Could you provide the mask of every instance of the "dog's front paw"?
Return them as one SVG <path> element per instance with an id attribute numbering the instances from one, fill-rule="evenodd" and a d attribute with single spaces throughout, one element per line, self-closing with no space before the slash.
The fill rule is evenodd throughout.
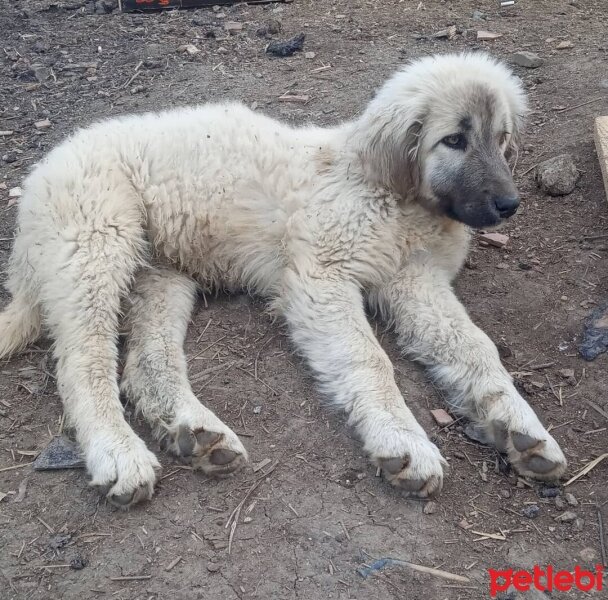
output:
<path id="1" fill-rule="evenodd" d="M 161 467 L 155 455 L 148 450 L 144 442 L 131 431 L 118 433 L 112 432 L 100 432 L 86 445 L 86 464 L 91 477 L 90 485 L 97 487 L 105 493 L 108 501 L 112 504 L 122 509 L 127 509 L 136 504 L 151 498 L 154 491 L 154 485 L 161 470 Z"/>
<path id="2" fill-rule="evenodd" d="M 437 495 L 441 491 L 443 483 L 443 467 L 446 463 L 437 447 L 424 435 L 406 430 L 394 430 L 387 433 L 383 441 L 370 453 L 373 462 L 382 469 L 384 477 L 394 486 L 406 492 L 406 494 L 423 498 Z"/>

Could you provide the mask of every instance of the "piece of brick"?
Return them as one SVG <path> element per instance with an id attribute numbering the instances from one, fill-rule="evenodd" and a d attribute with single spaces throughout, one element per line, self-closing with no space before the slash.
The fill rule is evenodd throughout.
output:
<path id="1" fill-rule="evenodd" d="M 439 426 L 444 427 L 448 426 L 454 422 L 454 420 L 445 410 L 440 408 L 441 409 L 434 409 L 430 411 L 433 417 Z"/>
<path id="2" fill-rule="evenodd" d="M 509 236 L 500 233 L 492 232 L 487 233 L 479 234 L 479 240 L 495 247 L 499 248 L 503 248 L 507 245 L 509 240 Z"/>

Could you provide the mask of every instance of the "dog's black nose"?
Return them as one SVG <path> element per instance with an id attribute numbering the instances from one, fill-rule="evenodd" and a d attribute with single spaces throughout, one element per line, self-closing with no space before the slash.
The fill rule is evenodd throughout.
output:
<path id="1" fill-rule="evenodd" d="M 518 197 L 497 197 L 494 202 L 497 210 L 502 218 L 506 218 L 510 217 L 515 214 L 518 208 L 520 201 Z"/>

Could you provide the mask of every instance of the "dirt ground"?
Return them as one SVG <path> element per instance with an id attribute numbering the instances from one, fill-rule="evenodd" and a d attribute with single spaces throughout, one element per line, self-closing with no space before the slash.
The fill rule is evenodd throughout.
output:
<path id="1" fill-rule="evenodd" d="M 420 369 L 399 358 L 391 335 L 378 323 L 377 332 L 395 363 L 399 385 L 414 413 L 437 442 L 451 466 L 437 505 L 406 499 L 378 478 L 341 416 L 323 409 L 304 365 L 294 356 L 280 324 L 270 322 L 260 301 L 245 297 L 208 299 L 194 315 L 187 346 L 194 391 L 244 439 L 252 463 L 236 476 L 218 481 L 190 472 L 159 450 L 146 427 L 127 411 L 132 424 L 158 455 L 165 469 L 153 501 L 127 513 L 116 511 L 88 487 L 84 471 L 32 472 L 28 464 L 59 430 L 62 415 L 47 340 L 0 367 L 0 596 L 4 599 L 305 599 L 488 599 L 488 568 L 531 568 L 536 564 L 572 570 L 575 564 L 591 566 L 601 561 L 599 511 L 608 530 L 608 460 L 564 490 L 559 499 L 543 497 L 546 488 L 497 469 L 496 453 L 465 438 L 460 423 L 440 431 L 428 410 L 442 406 L 441 396 Z M 17 210 L 8 193 L 51 147 L 82 124 L 119 114 L 231 97 L 288 122 L 334 123 L 358 113 L 377 87 L 396 67 L 417 56 L 462 49 L 483 49 L 509 62 L 513 50 L 531 50 L 545 60 L 537 70 L 514 67 L 531 96 L 532 115 L 515 171 L 525 204 L 504 230 L 511 238 L 506 250 L 476 244 L 456 289 L 475 320 L 493 338 L 523 392 L 559 441 L 570 462 L 569 477 L 608 448 L 607 355 L 587 364 L 576 354 L 582 324 L 589 311 L 608 298 L 608 211 L 592 135 L 593 116 L 608 113 L 608 6 L 604 0 L 520 0 L 515 7 L 499 10 L 497 1 L 365 0 L 296 0 L 292 3 L 145 14 L 95 14 L 92 3 L 78 0 L 6 0 L 0 14 L 0 130 L 14 132 L 0 138 L 0 267 L 7 263 Z M 542 195 L 534 182 L 534 164 L 565 151 L 572 154 L 583 176 L 573 194 L 558 198 Z M 263 52 L 268 41 L 255 32 L 271 19 L 283 25 L 278 39 L 306 32 L 305 52 L 287 58 L 273 58 Z M 356 569 L 381 557 L 395 557 L 469 578 L 468 582 L 448 580 L 395 565 L 365 580 Z M 230 548 L 227 520 L 244 499 Z M 458 27 L 454 39 L 436 39 L 431 34 L 451 25 Z M 476 41 L 479 29 L 503 34 L 493 42 Z M 305 104 L 279 100 L 286 93 L 310 97 Z M 554 520 L 567 509 L 576 513 L 576 521 L 564 523 Z M 221 363 L 234 366 L 196 378 L 197 373 Z M 541 510 L 533 521 L 521 512 L 535 503 Z M 225 22 L 241 23 L 243 30 L 225 33 Z M 563 505 L 566 491 L 574 494 L 577 506 Z M 191 55 L 178 48 L 191 43 L 200 51 Z M 529 592 L 524 598 L 561 597 Z M 556 49 L 562 41 L 572 41 L 572 48 Z M 47 118 L 51 127 L 34 126 Z"/>

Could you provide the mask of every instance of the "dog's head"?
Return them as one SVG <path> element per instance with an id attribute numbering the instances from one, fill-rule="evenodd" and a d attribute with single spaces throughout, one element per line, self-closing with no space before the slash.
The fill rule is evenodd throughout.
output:
<path id="1" fill-rule="evenodd" d="M 463 54 L 429 57 L 411 64 L 388 81 L 368 107 L 356 128 L 359 139 L 364 139 L 360 152 L 367 175 L 405 197 L 412 197 L 437 211 L 474 228 L 494 226 L 515 213 L 520 202 L 507 161 L 509 154 L 516 146 L 526 108 L 525 95 L 519 82 L 506 67 L 484 54 Z"/>

